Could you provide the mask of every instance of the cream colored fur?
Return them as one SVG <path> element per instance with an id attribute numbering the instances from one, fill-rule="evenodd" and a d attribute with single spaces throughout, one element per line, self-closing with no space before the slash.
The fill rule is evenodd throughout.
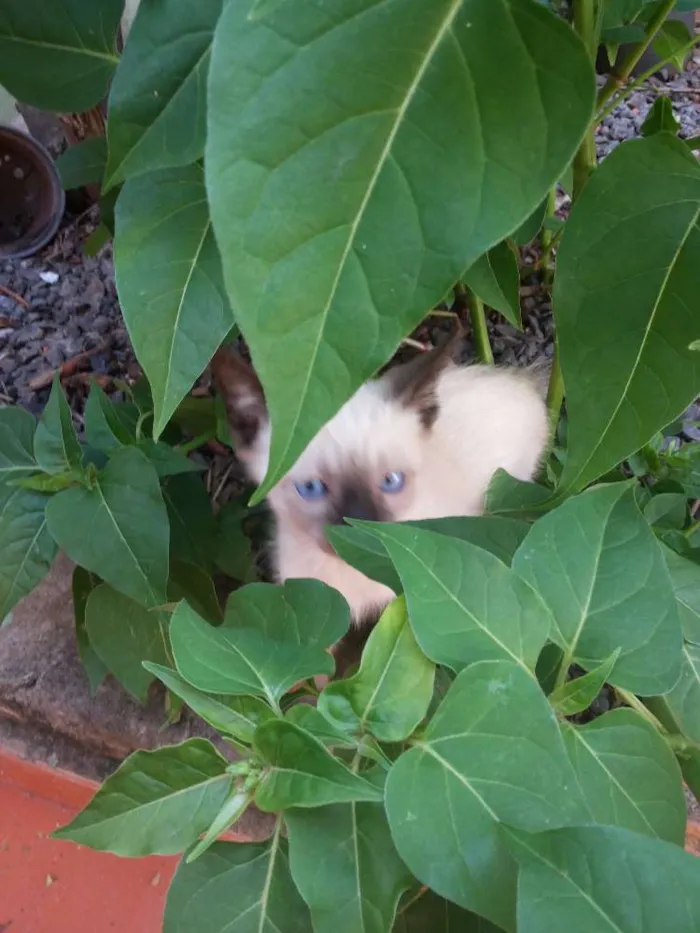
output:
<path id="1" fill-rule="evenodd" d="M 348 601 L 355 621 L 388 603 L 394 595 L 391 590 L 356 571 L 331 551 L 324 534 L 326 503 L 302 500 L 293 484 L 321 478 L 332 491 L 334 483 L 351 474 L 376 490 L 385 473 L 399 470 L 406 474 L 405 490 L 390 495 L 377 492 L 392 521 L 476 515 L 483 511 L 485 494 L 492 476 L 500 467 L 520 480 L 533 479 L 548 439 L 547 411 L 537 377 L 528 370 L 475 365 L 462 368 L 451 363 L 437 375 L 434 392 L 438 405 L 437 419 L 429 429 L 422 426 L 417 411 L 395 399 L 388 376 L 366 383 L 315 437 L 288 474 L 269 494 L 269 502 L 276 519 L 275 564 L 279 582 L 292 578 L 317 578 L 339 590 Z M 269 426 L 265 424 L 252 447 L 242 454 L 252 479 L 261 481 L 267 470 L 270 437 Z"/>

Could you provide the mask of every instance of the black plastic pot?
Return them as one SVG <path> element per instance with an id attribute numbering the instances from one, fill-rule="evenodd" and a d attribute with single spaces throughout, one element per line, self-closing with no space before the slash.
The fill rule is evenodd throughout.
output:
<path id="1" fill-rule="evenodd" d="M 0 126 L 0 258 L 23 258 L 34 254 L 50 241 L 58 229 L 65 208 L 65 195 L 53 160 L 48 152 L 36 140 L 10 127 Z"/>

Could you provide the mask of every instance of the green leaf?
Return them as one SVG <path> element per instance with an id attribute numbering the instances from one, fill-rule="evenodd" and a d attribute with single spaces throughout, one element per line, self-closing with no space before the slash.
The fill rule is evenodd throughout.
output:
<path id="1" fill-rule="evenodd" d="M 431 660 L 458 670 L 475 661 L 508 658 L 533 668 L 548 635 L 551 622 L 550 614 L 537 593 L 514 572 L 490 553 L 469 543 L 407 526 L 358 523 L 360 527 L 374 534 L 382 541 L 402 580 L 407 599 L 412 628 L 422 650 Z"/>
<path id="2" fill-rule="evenodd" d="M 681 493 L 660 493 L 653 496 L 645 506 L 643 510 L 645 518 L 650 525 L 661 528 L 681 529 L 685 523 L 687 511 L 687 500 L 685 495 Z"/>
<path id="3" fill-rule="evenodd" d="M 535 670 L 535 674 L 544 693 L 549 697 L 554 689 L 561 664 L 563 660 L 563 652 L 559 646 L 549 641 L 542 650 L 538 659 Z"/>
<path id="4" fill-rule="evenodd" d="M 108 133 L 109 149 L 105 188 L 110 188 L 128 178 L 155 170 L 189 165 L 203 156 L 206 128 L 206 83 L 214 28 L 221 12 L 222 0 L 200 0 L 195 4 L 183 4 L 176 0 L 162 0 L 156 7 L 148 3 L 140 5 L 129 35 L 120 66 L 110 89 Z"/>
<path id="5" fill-rule="evenodd" d="M 327 747 L 357 748 L 357 741 L 332 724 L 317 708 L 306 702 L 299 702 L 288 709 L 285 714 L 285 719 L 300 727 L 322 741 Z"/>
<path id="6" fill-rule="evenodd" d="M 617 148 L 594 173 L 572 211 L 559 247 L 553 302 L 569 418 L 567 456 L 558 494 L 584 487 L 641 447 L 691 403 L 700 388 L 700 357 L 687 348 L 698 336 L 697 317 L 692 311 L 694 298 L 700 291 L 700 264 L 695 260 L 700 250 L 700 166 L 683 143 L 664 133 L 641 140 L 632 140 Z"/>
<path id="7" fill-rule="evenodd" d="M 17 407 L 5 407 L 0 409 L 0 481 L 14 477 L 28 474 L 37 471 L 37 466 L 33 452 L 34 436 L 37 425 L 35 418 L 24 409 Z"/>
<path id="8" fill-rule="evenodd" d="M 541 230 L 547 209 L 547 198 L 545 198 L 524 222 L 511 236 L 511 238 L 516 246 L 524 246 L 530 243 L 537 235 Z"/>
<path id="9" fill-rule="evenodd" d="M 167 593 L 169 602 L 178 602 L 185 599 L 195 611 L 210 623 L 217 624 L 223 620 L 223 612 L 220 605 L 214 582 L 207 572 L 197 565 L 175 559 L 171 562 Z"/>
<path id="10" fill-rule="evenodd" d="M 520 280 L 518 261 L 514 250 L 507 241 L 503 241 L 479 257 L 476 261 L 462 276 L 463 281 L 485 304 L 501 313 L 513 326 L 522 329 L 519 288 Z"/>
<path id="11" fill-rule="evenodd" d="M 494 475 L 489 485 L 486 496 L 486 511 L 492 514 L 521 519 L 531 516 L 535 518 L 542 512 L 547 511 L 551 497 L 551 491 L 540 484 L 518 480 L 513 477 L 504 470 L 498 469 Z"/>
<path id="12" fill-rule="evenodd" d="M 233 736 L 246 743 L 252 742 L 254 732 L 259 724 L 274 716 L 272 710 L 262 701 L 253 697 L 229 697 L 205 694 L 190 685 L 175 671 L 161 665 L 150 662 L 144 662 L 145 669 L 156 677 L 171 691 L 181 698 L 193 712 L 223 734 Z"/>
<path id="13" fill-rule="evenodd" d="M 290 866 L 294 881 L 310 909 L 314 933 L 388 933 L 391 929 L 399 898 L 413 884 L 413 879 L 396 852 L 382 804 L 360 803 L 334 805 L 311 810 L 291 810 L 284 814 L 289 833 Z"/>
<path id="14" fill-rule="evenodd" d="M 88 443 L 97 450 L 110 451 L 135 443 L 136 438 L 135 431 L 138 418 L 138 409 L 133 404 L 114 404 L 94 380 L 91 385 L 84 412 L 85 432 Z"/>
<path id="15" fill-rule="evenodd" d="M 197 463 L 180 450 L 165 443 L 153 441 L 149 437 L 138 442 L 137 446 L 154 466 L 158 475 L 161 479 L 186 473 L 200 473 L 203 467 Z"/>
<path id="16" fill-rule="evenodd" d="M 287 471 L 318 430 L 380 365 L 471 264 L 525 221 L 568 164 L 591 117 L 594 93 L 593 71 L 581 42 L 565 22 L 529 0 L 405 0 L 389 4 L 376 0 L 337 0 L 331 21 L 314 6 L 283 3 L 261 20 L 249 20 L 250 0 L 228 2 L 215 31 L 209 82 L 206 173 L 214 226 L 222 254 L 226 284 L 265 391 L 273 428 L 269 472 L 257 494 L 260 498 Z M 544 71 L 558 75 L 545 89 L 540 78 Z M 508 115 L 518 113 L 517 133 Z M 314 90 L 323 87 L 323 104 Z"/>
<path id="17" fill-rule="evenodd" d="M 433 531 L 450 537 L 467 541 L 498 557 L 502 562 L 510 564 L 513 555 L 529 530 L 529 524 L 518 520 L 487 516 L 474 517 L 453 517 L 404 522 L 407 526 Z M 341 558 L 371 578 L 386 585 L 397 593 L 402 587 L 400 579 L 384 547 L 379 539 L 364 529 L 347 525 L 335 525 L 326 527 L 326 534 L 332 546 Z"/>
<path id="18" fill-rule="evenodd" d="M 700 646 L 686 641 L 683 646 L 681 672 L 680 678 L 672 689 L 664 698 L 684 735 L 700 746 Z"/>
<path id="19" fill-rule="evenodd" d="M 138 857 L 155 854 L 168 855 L 181 852 L 196 840 L 201 832 L 205 831 L 218 812 L 227 796 L 232 780 L 226 769 L 228 763 L 208 741 L 196 737 L 176 746 L 167 746 L 151 751 L 139 751 L 133 754 L 106 780 L 87 806 L 72 822 L 53 833 L 53 838 L 66 839 L 99 850 L 130 857 Z"/>
<path id="20" fill-rule="evenodd" d="M 108 672 L 108 668 L 102 662 L 90 642 L 86 624 L 86 606 L 89 595 L 100 583 L 99 579 L 80 566 L 76 566 L 73 571 L 72 582 L 72 592 L 74 612 L 76 642 L 81 663 L 89 680 L 91 695 L 95 693 Z"/>
<path id="21" fill-rule="evenodd" d="M 167 616 L 162 612 L 145 608 L 126 596 L 102 583 L 90 592 L 85 611 L 85 624 L 90 644 L 103 664 L 131 694 L 143 703 L 147 701 L 149 687 L 153 679 L 151 675 L 142 665 L 144 659 L 160 663 L 168 661 Z"/>
<path id="22" fill-rule="evenodd" d="M 562 723 L 563 737 L 578 777 L 580 786 L 596 823 L 617 826 L 682 845 L 685 833 L 686 807 L 682 786 L 680 769 L 668 744 L 656 728 L 631 709 L 622 708 L 613 710 L 583 726 Z"/>
<path id="23" fill-rule="evenodd" d="M 333 674 L 333 661 L 326 649 L 344 634 L 349 624 L 348 606 L 338 592 L 318 581 L 306 580 L 289 580 L 281 587 L 265 584 L 252 584 L 233 593 L 227 604 L 224 626 L 215 629 L 206 623 L 184 602 L 179 605 L 172 616 L 170 633 L 177 669 L 186 680 L 201 690 L 228 695 L 252 695 L 266 697 L 273 707 L 295 683 L 318 674 Z"/>
<path id="24" fill-rule="evenodd" d="M 435 665 L 427 659 L 418 646 L 410 627 L 404 597 L 399 597 L 385 609 L 364 648 L 358 673 L 348 679 L 332 682 L 326 686 L 319 699 L 319 711 L 342 730 L 363 733 L 368 731 L 382 742 L 400 742 L 407 739 L 425 716 L 432 697 L 435 672 Z"/>
<path id="25" fill-rule="evenodd" d="M 658 96 L 654 102 L 641 128 L 641 132 L 644 137 L 650 136 L 662 132 L 669 132 L 675 135 L 680 128 L 680 124 L 674 114 L 671 98 L 663 96 Z"/>
<path id="26" fill-rule="evenodd" d="M 252 801 L 252 792 L 233 789 L 204 835 L 189 852 L 185 860 L 188 864 L 198 858 L 211 847 L 222 834 L 239 820 L 245 812 Z"/>
<path id="27" fill-rule="evenodd" d="M 652 531 L 638 511 L 630 483 L 614 483 L 593 488 L 573 498 L 536 522 L 515 556 L 512 567 L 535 588 L 552 611 L 554 622 L 550 638 L 567 652 L 567 656 L 589 670 L 605 662 L 618 647 L 621 653 L 609 678 L 613 684 L 643 695 L 657 695 L 671 690 L 679 675 L 681 639 L 680 623 L 664 559 Z"/>
<path id="28" fill-rule="evenodd" d="M 483 918 L 464 910 L 455 904 L 438 896 L 428 889 L 399 909 L 392 933 L 465 933 L 500 933 L 500 929 Z"/>
<path id="29" fill-rule="evenodd" d="M 189 392 L 234 323 L 232 311 L 223 286 L 220 257 L 210 222 L 202 166 L 196 165 L 165 169 L 127 180 L 116 204 L 115 269 L 123 315 L 135 352 L 152 388 L 154 405 L 154 438 L 159 437 L 180 402 Z"/>
<path id="30" fill-rule="evenodd" d="M 389 774 L 386 787 L 386 807 L 393 838 L 402 859 L 421 882 L 468 910 L 472 910 L 509 930 L 514 927 L 516 870 L 499 830 L 501 822 L 534 832 L 587 819 L 587 813 L 552 710 L 534 678 L 512 661 L 485 661 L 474 664 L 458 675 L 421 741 L 398 759 Z"/>
<path id="31" fill-rule="evenodd" d="M 208 571 L 213 569 L 217 545 L 217 529 L 210 498 L 200 477 L 192 474 L 186 474 L 168 477 L 161 488 L 170 524 L 170 549 L 173 557 L 197 565 Z"/>
<path id="32" fill-rule="evenodd" d="M 291 878 L 287 856 L 286 843 L 281 837 L 279 828 L 270 841 L 263 843 L 217 843 L 200 858 L 191 864 L 181 862 L 170 887 L 165 912 L 163 933 L 232 933 L 236 933 L 310 933 L 310 919 L 308 911 Z"/>
<path id="33" fill-rule="evenodd" d="M 97 185 L 101 183 L 104 173 L 107 155 L 107 144 L 104 136 L 97 136 L 84 139 L 68 146 L 65 150 L 56 160 L 56 167 L 59 173 L 62 185 L 65 190 L 75 189 L 88 185 Z"/>
<path id="34" fill-rule="evenodd" d="M 246 507 L 238 500 L 231 500 L 222 507 L 217 516 L 218 538 L 217 547 L 216 566 L 233 579 L 246 583 L 253 578 L 255 571 L 251 543 L 242 526 L 242 521 L 247 513 Z"/>
<path id="35" fill-rule="evenodd" d="M 39 468 L 47 473 L 58 473 L 73 469 L 80 469 L 83 458 L 82 451 L 73 425 L 71 411 L 62 390 L 58 373 L 53 381 L 49 398 L 36 429 L 34 437 L 34 455 Z"/>
<path id="36" fill-rule="evenodd" d="M 569 933 L 650 933 L 666 930 L 676 933 L 696 933 L 700 907 L 700 860 L 669 843 L 641 836 L 623 829 L 590 826 L 562 829 L 536 835 L 509 832 L 512 850 L 520 865 L 518 888 L 518 933 L 537 933 L 564 929 Z"/>
<path id="37" fill-rule="evenodd" d="M 73 561 L 96 574 L 115 589 L 146 606 L 157 606 L 165 604 L 168 573 L 168 521 L 156 472 L 141 452 L 132 447 L 127 447 L 114 453 L 104 470 L 99 473 L 92 488 L 71 488 L 58 493 L 46 505 L 46 516 L 50 534 Z"/>
<path id="38" fill-rule="evenodd" d="M 103 247 L 112 239 L 113 233 L 111 229 L 104 223 L 100 222 L 90 235 L 84 240 L 82 249 L 84 255 L 91 258 L 97 256 Z"/>
<path id="39" fill-rule="evenodd" d="M 684 70 L 686 60 L 689 54 L 693 38 L 686 24 L 679 20 L 667 19 L 662 24 L 653 41 L 652 46 L 654 51 L 661 61 L 670 59 L 679 72 Z"/>
<path id="40" fill-rule="evenodd" d="M 678 605 L 679 613 L 684 636 L 687 640 L 695 644 L 700 644 L 700 564 L 693 560 L 687 559 L 677 554 L 665 545 L 662 549 L 670 575 L 673 589 Z"/>
<path id="41" fill-rule="evenodd" d="M 33 590 L 48 572 L 57 552 L 57 546 L 47 528 L 45 511 L 47 498 L 31 491 L 0 484 L 0 586 L 0 624 L 21 598 Z"/>
<path id="42" fill-rule="evenodd" d="M 611 655 L 608 659 L 588 673 L 571 680 L 549 693 L 549 700 L 556 712 L 563 716 L 572 716 L 584 711 L 588 708 L 598 695 L 608 679 L 620 654 L 619 647 Z"/>
<path id="43" fill-rule="evenodd" d="M 45 0 L 5 0 L 0 15 L 0 83 L 17 99 L 38 108 L 70 113 L 88 110 L 105 96 L 108 83 L 119 60 L 115 50 L 115 37 L 122 13 L 123 0 L 95 0 L 87 4 L 80 0 L 55 0 L 48 11 Z"/>
<path id="44" fill-rule="evenodd" d="M 254 750 L 268 765 L 256 789 L 255 800 L 258 807 L 265 812 L 274 812 L 295 807 L 310 808 L 345 802 L 375 802 L 383 800 L 382 790 L 348 768 L 330 753 L 319 739 L 287 720 L 274 719 L 261 724 L 256 731 L 254 739 Z"/>

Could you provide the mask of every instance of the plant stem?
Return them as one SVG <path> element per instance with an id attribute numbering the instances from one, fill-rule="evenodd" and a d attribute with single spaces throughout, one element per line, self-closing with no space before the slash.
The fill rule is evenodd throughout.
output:
<path id="1" fill-rule="evenodd" d="M 569 671 L 570 668 L 573 662 L 573 657 L 572 653 L 565 651 L 560 665 L 557 674 L 552 692 L 555 690 L 560 689 L 566 683 Z"/>
<path id="2" fill-rule="evenodd" d="M 668 731 L 661 722 L 636 695 L 626 690 L 616 687 L 615 691 L 618 696 L 625 704 L 633 709 L 646 719 L 650 723 L 660 732 L 664 735 L 667 735 Z"/>
<path id="3" fill-rule="evenodd" d="M 552 252 L 554 241 L 554 234 L 552 230 L 548 229 L 546 225 L 547 219 L 554 216 L 556 207 L 556 185 L 550 189 L 548 195 L 544 223 L 541 234 L 541 257 L 540 262 L 542 273 L 543 281 L 545 285 L 551 284 L 553 271 L 552 264 Z"/>
<path id="4" fill-rule="evenodd" d="M 559 361 L 559 352 L 558 345 L 555 340 L 553 365 L 548 387 L 547 400 L 547 404 L 550 422 L 550 431 L 552 442 L 554 437 L 559 420 L 564 399 L 564 385 L 562 373 Z"/>
<path id="5" fill-rule="evenodd" d="M 597 117 L 595 122 L 600 123 L 616 109 L 622 102 L 623 96 L 630 94 L 662 68 L 673 60 L 677 54 L 685 54 L 693 49 L 696 45 L 700 44 L 700 34 L 695 36 L 680 52 L 675 52 L 652 66 L 636 78 L 631 84 L 618 88 L 622 93 L 618 96 L 614 97 Z M 684 141 L 692 146 L 693 139 Z M 698 137 L 698 146 L 700 146 L 700 137 Z"/>
<path id="6" fill-rule="evenodd" d="M 470 317 L 475 341 L 480 359 L 482 363 L 493 364 L 494 360 L 493 354 L 489 339 L 487 327 L 485 310 L 483 301 L 472 292 L 470 295 Z"/>
<path id="7" fill-rule="evenodd" d="M 211 431 L 207 431 L 195 437 L 191 440 L 185 443 L 178 445 L 177 449 L 181 452 L 186 455 L 199 448 L 215 438 L 215 432 Z"/>
<path id="8" fill-rule="evenodd" d="M 645 38 L 633 47 L 622 62 L 619 70 L 614 69 L 598 95 L 597 107 L 600 111 L 609 100 L 627 81 L 630 75 L 652 42 L 669 14 L 673 10 L 676 0 L 660 0 L 653 15 L 645 28 Z M 661 66 L 655 65 L 654 72 Z"/>

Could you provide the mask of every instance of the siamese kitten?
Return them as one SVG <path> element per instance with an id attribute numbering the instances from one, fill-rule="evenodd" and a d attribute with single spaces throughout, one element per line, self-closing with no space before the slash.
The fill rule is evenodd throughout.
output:
<path id="1" fill-rule="evenodd" d="M 395 594 L 387 587 L 368 578 L 338 557 L 328 542 L 323 528 L 350 518 L 392 522 L 452 516 L 481 515 L 488 483 L 500 467 L 520 480 L 532 480 L 548 441 L 548 417 L 539 376 L 531 370 L 479 365 L 457 366 L 452 360 L 450 346 L 423 355 L 364 384 L 313 439 L 286 476 L 269 493 L 268 500 L 275 518 L 274 565 L 279 583 L 289 578 L 316 578 L 339 590 L 349 603 L 355 625 L 375 619 Z M 225 401 L 237 455 L 253 481 L 260 482 L 267 472 L 270 438 L 270 426 L 261 385 L 251 367 L 230 349 L 220 349 L 213 361 L 214 380 Z"/>

